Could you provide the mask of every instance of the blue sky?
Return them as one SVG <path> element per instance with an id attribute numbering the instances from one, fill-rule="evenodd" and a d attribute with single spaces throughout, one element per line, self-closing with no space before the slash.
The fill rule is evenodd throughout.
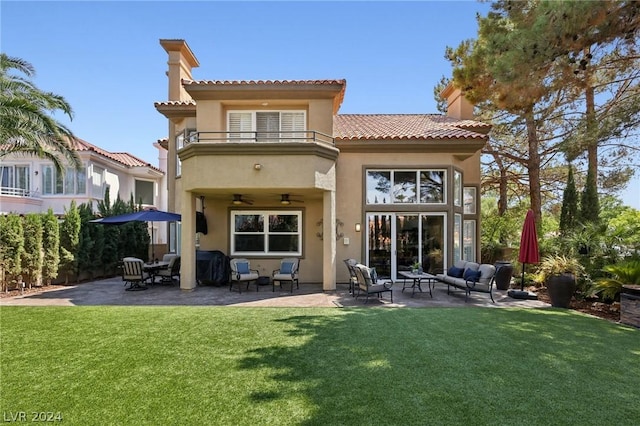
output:
<path id="1" fill-rule="evenodd" d="M 36 67 L 35 83 L 42 89 L 63 95 L 74 108 L 74 120 L 66 123 L 78 137 L 112 152 L 128 152 L 157 165 L 157 152 L 152 143 L 167 136 L 167 120 L 154 109 L 153 102 L 167 99 L 166 54 L 159 44 L 160 38 L 181 38 L 187 41 L 201 64 L 194 71 L 194 79 L 347 79 L 347 87 L 340 113 L 437 113 L 432 89 L 441 77 L 451 75 L 451 66 L 444 58 L 444 49 L 476 36 L 476 13 L 486 14 L 490 5 L 473 1 L 421 1 L 399 2 L 365 1 L 348 2 L 310 1 L 229 2 L 213 1 L 177 2 L 168 1 L 46 2 L 1 0 L 0 5 L 0 47 L 4 53 L 27 60 Z M 622 196 L 625 203 L 640 209 L 640 180 Z"/>

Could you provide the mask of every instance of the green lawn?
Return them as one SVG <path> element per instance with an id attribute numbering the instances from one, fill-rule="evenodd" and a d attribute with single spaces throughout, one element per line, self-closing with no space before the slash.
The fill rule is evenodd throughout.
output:
<path id="1" fill-rule="evenodd" d="M 564 310 L 464 308 L 394 309 L 359 308 L 355 309 L 187 307 L 4 307 L 0 309 L 1 346 L 0 409 L 6 418 L 24 411 L 29 421 L 33 412 L 61 413 L 63 424 L 94 425 L 118 424 L 329 425 L 369 424 L 374 425 L 449 424 L 632 425 L 640 420 L 640 331 Z"/>

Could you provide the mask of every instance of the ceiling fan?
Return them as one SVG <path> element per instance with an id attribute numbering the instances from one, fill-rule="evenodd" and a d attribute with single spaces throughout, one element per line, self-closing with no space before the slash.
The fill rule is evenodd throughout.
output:
<path id="1" fill-rule="evenodd" d="M 281 194 L 281 198 L 280 203 L 283 205 L 289 205 L 293 202 L 300 203 L 304 203 L 304 201 L 300 200 L 292 199 L 290 198 L 290 194 Z"/>
<path id="2" fill-rule="evenodd" d="M 244 199 L 242 198 L 242 194 L 233 194 L 233 198 L 232 203 L 235 205 L 247 204 L 248 205 L 253 205 L 253 201 L 252 200 Z"/>

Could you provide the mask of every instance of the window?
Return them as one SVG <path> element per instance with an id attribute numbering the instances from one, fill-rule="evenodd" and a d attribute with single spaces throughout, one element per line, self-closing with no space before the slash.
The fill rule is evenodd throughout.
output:
<path id="1" fill-rule="evenodd" d="M 462 173 L 458 172 L 459 171 L 454 171 L 454 206 L 462 206 Z"/>
<path id="2" fill-rule="evenodd" d="M 87 177 L 86 168 L 82 167 L 79 169 L 68 169 L 64 171 L 62 176 L 58 173 L 53 165 L 46 165 L 42 167 L 43 190 L 43 194 L 48 195 L 69 195 L 86 194 Z"/>
<path id="3" fill-rule="evenodd" d="M 181 223 L 175 222 L 169 222 L 169 234 L 168 238 L 169 250 L 170 253 L 175 253 L 180 254 L 181 245 L 179 244 L 181 236 Z"/>
<path id="4" fill-rule="evenodd" d="M 476 193 L 477 191 L 475 187 L 464 187 L 464 214 L 476 214 Z"/>
<path id="5" fill-rule="evenodd" d="M 150 181 L 136 180 L 135 181 L 135 199 L 136 203 L 140 203 L 144 205 L 154 205 L 154 182 Z"/>
<path id="6" fill-rule="evenodd" d="M 366 177 L 366 196 L 367 204 L 426 204 L 435 203 L 440 204 L 445 202 L 445 170 L 368 170 Z"/>
<path id="7" fill-rule="evenodd" d="M 461 241 L 462 237 L 462 215 L 456 213 L 454 216 L 453 242 L 453 261 L 454 263 L 462 259 Z"/>
<path id="8" fill-rule="evenodd" d="M 476 258 L 476 220 L 464 220 L 463 233 L 463 258 L 468 261 L 475 262 Z"/>
<path id="9" fill-rule="evenodd" d="M 302 211 L 233 211 L 231 217 L 231 255 L 268 255 L 289 256 L 302 254 Z"/>
<path id="10" fill-rule="evenodd" d="M 104 169 L 94 165 L 92 168 L 92 172 L 91 177 L 92 175 L 91 191 L 92 197 L 102 199 L 104 194 Z"/>
<path id="11" fill-rule="evenodd" d="M 176 143 L 176 172 L 175 176 L 177 177 L 181 176 L 181 161 L 177 153 L 181 149 L 188 144 L 197 141 L 197 137 L 198 135 L 196 129 L 186 129 L 176 135 L 175 139 Z"/>
<path id="12" fill-rule="evenodd" d="M 258 111 L 254 112 L 250 111 L 243 112 L 237 111 L 230 111 L 228 114 L 228 123 L 229 139 L 234 141 L 247 142 L 257 141 L 274 142 L 299 141 L 305 139 L 306 122 L 305 111 Z"/>
<path id="13" fill-rule="evenodd" d="M 181 176 L 181 161 L 177 154 L 177 151 L 184 147 L 184 133 L 182 132 L 176 136 L 176 177 Z"/>
<path id="14" fill-rule="evenodd" d="M 10 195 L 26 195 L 29 190 L 29 178 L 30 170 L 29 166 L 23 165 L 10 165 L 6 166 L 0 166 L 0 186 L 2 189 L 0 193 Z"/>

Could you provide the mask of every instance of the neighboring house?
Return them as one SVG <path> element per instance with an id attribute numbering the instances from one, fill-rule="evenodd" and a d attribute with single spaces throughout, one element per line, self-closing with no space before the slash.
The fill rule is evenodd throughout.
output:
<path id="1" fill-rule="evenodd" d="M 76 138 L 72 144 L 81 161 L 82 167 L 78 170 L 71 168 L 65 170 L 64 175 L 59 175 L 51 161 L 17 153 L 2 157 L 0 164 L 0 214 L 15 213 L 21 214 L 32 213 L 46 213 L 50 207 L 56 215 L 63 215 L 73 200 L 79 205 L 83 203 L 91 203 L 95 212 L 98 202 L 104 199 L 105 191 L 109 187 L 111 203 L 119 196 L 124 201 L 128 203 L 132 194 L 136 203 L 142 201 L 143 207 L 154 207 L 166 210 L 166 184 L 162 161 L 166 161 L 166 150 L 156 143 L 160 156 L 160 167 L 153 166 L 128 153 L 114 153 L 104 150 L 81 139 Z M 166 231 L 161 227 L 157 233 L 156 244 L 166 244 Z"/>
<path id="2" fill-rule="evenodd" d="M 490 126 L 473 120 L 472 107 L 458 91 L 449 86 L 442 94 L 449 102 L 448 114 L 337 114 L 345 94 L 345 80 L 265 81 L 193 81 L 191 69 L 200 65 L 185 41 L 164 39 L 159 42 L 168 54 L 169 100 L 154 105 L 169 121 L 168 172 L 169 210 L 182 213 L 180 250 L 182 255 L 181 288 L 192 289 L 196 284 L 196 249 L 222 251 L 231 257 L 246 257 L 261 275 L 270 275 L 283 257 L 300 257 L 300 280 L 321 283 L 325 291 L 335 289 L 336 282 L 347 282 L 348 274 L 342 260 L 350 257 L 375 267 L 380 275 L 396 277 L 398 271 L 409 269 L 414 262 L 421 262 L 428 271 L 442 270 L 459 258 L 479 260 L 479 227 L 480 151 L 486 143 Z M 207 235 L 196 234 L 196 211 L 203 212 L 209 225 Z"/>

